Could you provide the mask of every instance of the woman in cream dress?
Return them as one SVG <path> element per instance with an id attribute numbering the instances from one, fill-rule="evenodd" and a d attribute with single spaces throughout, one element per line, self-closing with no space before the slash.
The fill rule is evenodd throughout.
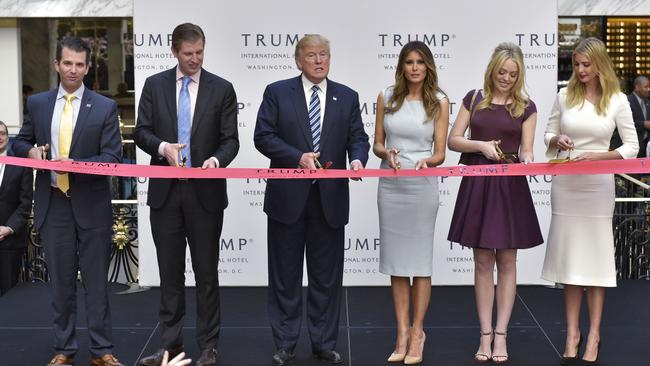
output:
<path id="1" fill-rule="evenodd" d="M 387 361 L 414 364 L 422 362 L 422 356 L 425 339 L 423 325 L 430 298 L 434 231 L 438 205 L 438 190 L 437 177 L 379 178 L 378 198 L 380 241 L 380 272 L 391 276 L 391 285 L 397 323 L 397 336 L 395 349 Z M 406 44 L 401 50 L 395 75 L 395 84 L 381 92 L 378 97 L 373 151 L 382 161 L 381 168 L 386 169 L 417 169 L 436 166 L 444 162 L 449 113 L 449 105 L 446 96 L 440 91 L 434 60 L 430 50 L 423 42 L 415 41 Z M 409 313 L 413 305 L 413 320 L 411 325 Z"/>
<path id="2" fill-rule="evenodd" d="M 612 223 L 615 193 L 614 178 L 611 174 L 573 175 L 554 176 L 552 186 L 552 216 L 542 276 L 546 280 L 564 284 L 567 325 L 567 337 L 561 365 L 578 364 L 582 336 L 579 329 L 579 320 L 582 297 L 585 290 L 589 311 L 590 327 L 583 356 L 583 365 L 594 365 L 598 356 L 600 341 L 600 327 L 606 287 L 616 287 L 616 277 Z M 547 157 L 570 157 L 572 161 L 588 161 L 630 158 L 636 158 L 638 143 L 630 106 L 625 95 L 620 92 L 617 78 L 603 42 L 595 38 L 587 38 L 578 45 L 573 54 L 573 74 L 567 88 L 560 90 L 553 108 L 545 134 L 545 142 L 548 146 Z M 610 139 L 617 128 L 624 144 L 615 150 L 608 151 Z"/>

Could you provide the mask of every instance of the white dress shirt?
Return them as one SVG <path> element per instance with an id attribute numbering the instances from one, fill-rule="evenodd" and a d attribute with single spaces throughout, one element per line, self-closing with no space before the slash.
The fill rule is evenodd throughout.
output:
<path id="1" fill-rule="evenodd" d="M 0 187 L 2 186 L 3 176 L 4 176 L 5 164 L 1 163 L 0 164 Z M 5 149 L 1 154 L 0 152 L 0 156 L 7 156 L 7 150 Z"/>

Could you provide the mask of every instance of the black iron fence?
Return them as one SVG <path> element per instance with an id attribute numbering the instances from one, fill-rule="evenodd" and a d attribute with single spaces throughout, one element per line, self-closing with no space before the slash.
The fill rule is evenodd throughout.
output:
<path id="1" fill-rule="evenodd" d="M 619 279 L 650 279 L 650 195 L 649 186 L 633 177 L 625 175 L 616 175 L 616 201 L 613 222 L 617 273 Z M 137 283 L 138 263 L 138 239 L 137 200 L 115 200 L 113 204 L 114 223 L 113 228 L 113 247 L 111 253 L 111 266 L 109 270 L 109 278 L 110 282 L 131 283 Z M 38 233 L 30 230 L 29 244 L 24 256 L 21 277 L 21 281 L 34 282 L 48 282 L 47 262 L 38 238 Z M 30 228 L 34 222 L 30 219 Z"/>

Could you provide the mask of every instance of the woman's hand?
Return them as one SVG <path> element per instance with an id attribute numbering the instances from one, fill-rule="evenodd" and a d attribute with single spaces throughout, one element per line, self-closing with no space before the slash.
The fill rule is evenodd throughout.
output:
<path id="1" fill-rule="evenodd" d="M 418 160 L 415 166 L 415 169 L 416 171 L 422 168 L 428 168 L 428 162 L 427 164 L 428 158 L 423 158 Z"/>
<path id="2" fill-rule="evenodd" d="M 604 160 L 600 153 L 594 152 L 585 152 L 587 153 L 583 153 L 572 159 L 570 160 L 575 161 L 591 161 Z"/>
<path id="3" fill-rule="evenodd" d="M 564 151 L 573 149 L 574 145 L 574 144 L 570 137 L 562 134 L 557 136 L 556 144 L 557 148 L 561 151 Z"/>
<path id="4" fill-rule="evenodd" d="M 493 140 L 491 141 L 479 141 L 481 144 L 479 148 L 480 153 L 482 153 L 487 159 L 496 161 L 500 160 L 499 154 L 496 148 L 497 144 L 501 143 L 498 141 Z"/>
<path id="5" fill-rule="evenodd" d="M 388 150 L 388 159 L 387 159 L 389 167 L 393 168 L 395 170 L 399 170 L 401 167 L 400 163 L 398 158 L 399 150 L 395 148 L 391 148 L 389 149 Z"/>
<path id="6" fill-rule="evenodd" d="M 532 163 L 534 161 L 533 154 L 529 152 L 524 152 L 519 155 L 519 159 L 521 163 L 526 164 Z"/>

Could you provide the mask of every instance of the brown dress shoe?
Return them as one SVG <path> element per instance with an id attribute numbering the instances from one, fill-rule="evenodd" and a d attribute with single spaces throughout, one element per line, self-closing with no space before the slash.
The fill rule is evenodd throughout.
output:
<path id="1" fill-rule="evenodd" d="M 165 349 L 161 348 L 162 349 L 157 350 L 154 354 L 144 357 L 139 361 L 139 365 L 146 366 L 160 366 L 162 363 Z M 169 352 L 169 361 L 175 357 L 183 351 L 183 346 L 178 347 L 169 349 L 166 350 Z"/>
<path id="2" fill-rule="evenodd" d="M 70 366 L 75 365 L 75 361 L 74 356 L 67 356 L 63 354 L 56 354 L 48 364 L 47 366 Z"/>
<path id="3" fill-rule="evenodd" d="M 106 354 L 99 358 L 93 358 L 91 362 L 91 366 L 124 366 L 123 364 L 119 362 L 117 358 L 111 354 Z"/>

